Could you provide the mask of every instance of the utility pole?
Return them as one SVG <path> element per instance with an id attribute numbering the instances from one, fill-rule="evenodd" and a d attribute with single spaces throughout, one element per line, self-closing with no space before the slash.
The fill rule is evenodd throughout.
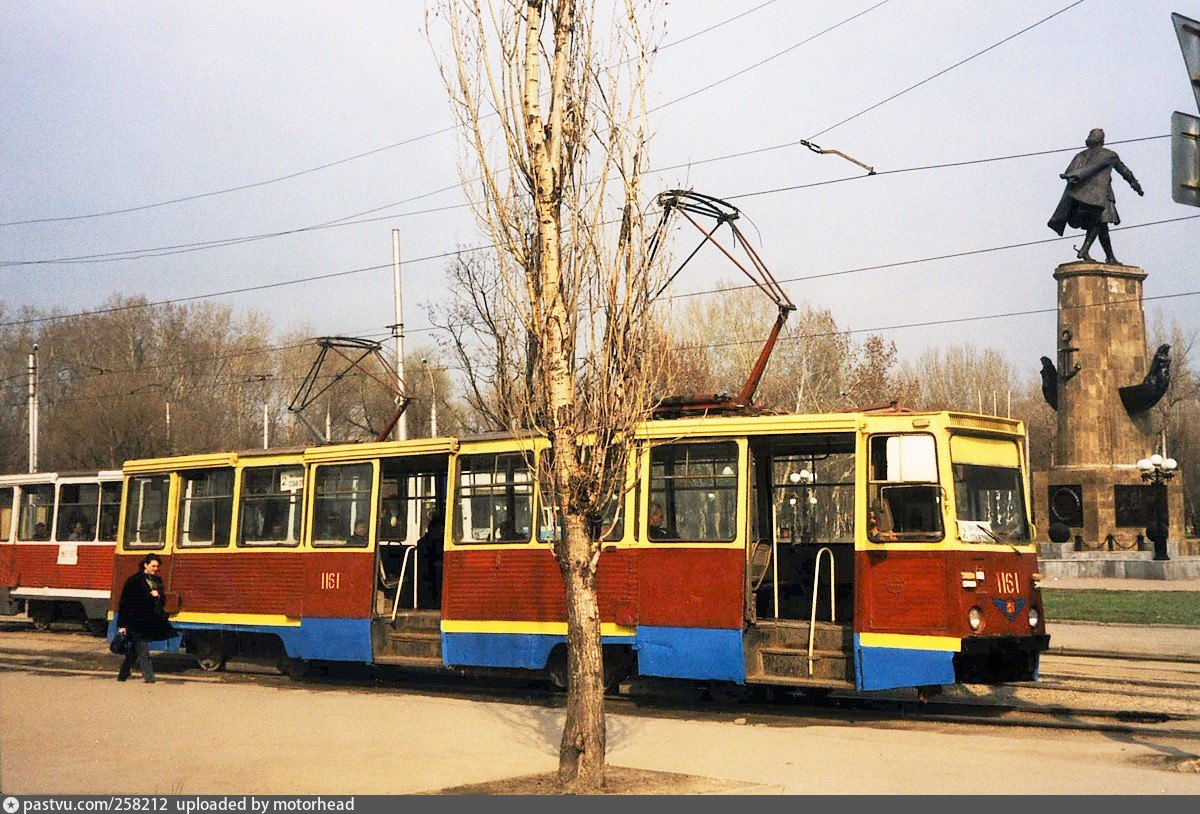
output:
<path id="1" fill-rule="evenodd" d="M 29 461 L 28 465 L 29 473 L 37 473 L 38 465 L 38 404 L 37 391 L 38 345 L 34 343 L 32 351 L 28 357 L 28 412 L 29 434 Z"/>
<path id="2" fill-rule="evenodd" d="M 165 415 L 166 427 L 167 449 L 168 455 L 173 455 L 172 429 L 171 422 L 171 403 L 168 399 L 165 403 Z"/>
<path id="3" fill-rule="evenodd" d="M 264 450 L 269 448 L 269 411 L 268 404 L 264 400 L 263 407 L 262 440 Z"/>
<path id="4" fill-rule="evenodd" d="M 400 395 L 404 390 L 404 333 L 402 295 L 400 271 L 400 252 L 399 229 L 392 229 L 394 293 L 396 323 L 392 326 L 393 334 L 396 340 L 396 403 L 398 408 L 400 401 Z M 401 413 L 398 423 L 397 430 L 399 440 L 407 440 L 407 414 Z"/>
<path id="5" fill-rule="evenodd" d="M 430 380 L 430 437 L 437 437 L 438 433 L 435 382 L 432 370 L 428 364 L 428 359 L 422 359 L 422 363 L 425 367 Z"/>

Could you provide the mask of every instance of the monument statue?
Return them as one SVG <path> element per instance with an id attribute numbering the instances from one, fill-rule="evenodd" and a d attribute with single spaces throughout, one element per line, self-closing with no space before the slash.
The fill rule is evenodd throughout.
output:
<path id="1" fill-rule="evenodd" d="M 1111 181 L 1111 173 L 1114 168 L 1130 185 L 1139 196 L 1144 195 L 1143 189 L 1132 173 L 1121 161 L 1117 153 L 1104 147 L 1104 132 L 1100 129 L 1092 129 L 1085 142 L 1086 149 L 1075 156 L 1064 173 L 1059 176 L 1068 182 L 1059 204 L 1048 223 L 1050 228 L 1062 235 L 1066 226 L 1087 230 L 1083 244 L 1076 256 L 1086 262 L 1094 262 L 1088 252 L 1097 236 L 1106 255 L 1105 264 L 1120 265 L 1113 254 L 1109 236 L 1109 224 L 1120 224 Z"/>
<path id="2" fill-rule="evenodd" d="M 1041 359 L 1041 383 L 1043 397 L 1048 405 L 1053 409 L 1058 410 L 1058 372 L 1052 360 L 1044 356 Z"/>

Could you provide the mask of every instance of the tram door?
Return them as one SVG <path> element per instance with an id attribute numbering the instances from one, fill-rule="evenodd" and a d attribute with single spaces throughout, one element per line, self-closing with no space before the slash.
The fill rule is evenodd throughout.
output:
<path id="1" fill-rule="evenodd" d="M 751 439 L 751 514 L 747 558 L 747 618 L 762 621 L 774 619 L 810 620 L 815 592 L 817 621 L 848 623 L 853 609 L 853 553 L 854 533 L 855 437 L 853 433 L 810 433 Z"/>
<path id="2" fill-rule="evenodd" d="M 9 600 L 8 589 L 15 585 L 15 567 L 14 522 L 15 488 L 11 486 L 0 486 L 0 614 L 9 615 L 17 612 L 18 606 Z"/>
<path id="3" fill-rule="evenodd" d="M 384 459 L 381 463 L 378 521 L 378 580 L 375 613 L 376 617 L 391 616 L 393 610 L 438 610 L 441 606 L 448 456 L 424 456 L 420 458 Z"/>
<path id="4" fill-rule="evenodd" d="M 931 433 L 877 433 L 867 439 L 867 545 L 860 569 L 861 618 L 856 625 L 856 656 L 861 690 L 954 683 L 952 659 L 958 641 L 946 635 L 949 623 L 946 595 L 948 561 L 939 545 L 944 539 L 943 496 L 935 438 Z"/>

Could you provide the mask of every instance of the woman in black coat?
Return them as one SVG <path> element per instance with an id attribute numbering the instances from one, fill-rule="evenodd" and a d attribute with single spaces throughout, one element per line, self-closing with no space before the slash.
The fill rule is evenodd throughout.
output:
<path id="1" fill-rule="evenodd" d="M 153 553 L 143 558 L 141 571 L 130 576 L 124 583 L 118 605 L 117 622 L 120 631 L 128 637 L 129 645 L 118 674 L 118 682 L 127 680 L 135 663 L 146 681 L 152 683 L 155 679 L 149 652 L 148 642 L 172 638 L 179 635 L 168 621 L 164 606 L 164 585 L 157 572 L 161 564 L 161 558 Z"/>

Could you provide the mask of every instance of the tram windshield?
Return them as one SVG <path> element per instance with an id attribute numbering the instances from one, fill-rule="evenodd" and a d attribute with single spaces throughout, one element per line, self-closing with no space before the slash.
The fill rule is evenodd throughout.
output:
<path id="1" fill-rule="evenodd" d="M 1025 543 L 1031 540 L 1027 514 L 1019 448 L 1014 441 L 955 434 L 950 441 L 956 517 L 960 540 L 969 543 Z"/>
<path id="2" fill-rule="evenodd" d="M 1030 538 L 1024 503 L 1024 493 L 1019 469 L 969 464 L 955 464 L 953 468 L 956 510 L 961 539 L 965 542 L 1028 542 Z"/>

